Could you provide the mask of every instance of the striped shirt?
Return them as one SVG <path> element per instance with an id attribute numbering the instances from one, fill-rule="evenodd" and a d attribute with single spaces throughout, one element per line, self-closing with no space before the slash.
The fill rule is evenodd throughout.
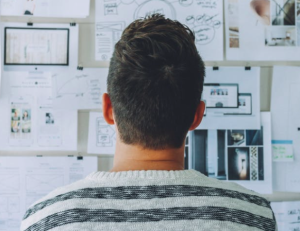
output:
<path id="1" fill-rule="evenodd" d="M 24 216 L 21 227 L 21 231 L 80 231 L 97 231 L 101 230 L 108 231 L 124 231 L 128 230 L 139 231 L 193 231 L 197 230 L 202 231 L 214 230 L 231 231 L 276 231 L 276 222 L 269 202 L 254 192 L 246 189 L 234 183 L 223 182 L 215 179 L 209 178 L 194 170 L 185 170 L 183 171 L 146 171 L 108 172 L 98 172 L 90 174 L 87 178 L 65 187 L 59 188 L 30 207 Z"/>

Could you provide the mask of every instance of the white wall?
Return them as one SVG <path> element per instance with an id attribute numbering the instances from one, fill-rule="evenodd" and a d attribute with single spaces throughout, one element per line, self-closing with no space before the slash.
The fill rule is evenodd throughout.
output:
<path id="1" fill-rule="evenodd" d="M 79 37 L 79 65 L 85 67 L 108 67 L 108 63 L 104 62 L 95 61 L 94 45 L 95 43 L 94 32 L 95 4 L 95 0 L 91 0 L 91 7 L 90 16 L 85 19 L 74 19 L 76 20 L 68 19 L 25 18 L 17 17 L 1 17 L 1 22 L 23 22 L 44 23 L 66 23 L 75 22 L 80 24 Z M 269 111 L 270 109 L 271 88 L 272 78 L 272 65 L 300 65 L 300 62 L 255 62 L 223 61 L 221 62 L 207 62 L 206 65 L 213 66 L 261 66 L 261 111 Z M 23 152 L 6 152 L 0 151 L 0 155 L 11 155 L 16 156 L 20 155 L 24 156 L 28 155 L 32 156 L 37 155 L 50 155 L 54 156 L 61 155 L 89 155 L 86 153 L 87 145 L 89 111 L 79 111 L 78 142 L 78 152 Z M 300 193 L 277 193 L 267 198 L 273 201 L 290 200 L 300 200 Z M 102 155 L 98 157 L 99 171 L 107 171 L 112 167 L 113 161 L 113 157 L 109 155 Z"/>

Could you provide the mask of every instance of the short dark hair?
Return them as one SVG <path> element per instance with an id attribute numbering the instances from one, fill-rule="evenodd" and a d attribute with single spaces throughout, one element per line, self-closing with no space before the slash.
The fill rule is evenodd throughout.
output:
<path id="1" fill-rule="evenodd" d="M 177 148 L 182 146 L 186 135 L 194 119 L 197 107 L 201 99 L 205 70 L 204 64 L 195 45 L 195 37 L 192 31 L 186 26 L 158 14 L 154 14 L 143 19 L 135 20 L 125 29 L 120 39 L 115 46 L 115 50 L 111 59 L 108 78 L 108 93 L 110 97 L 115 118 L 121 140 L 127 144 L 137 145 L 147 149 L 156 149 Z"/>

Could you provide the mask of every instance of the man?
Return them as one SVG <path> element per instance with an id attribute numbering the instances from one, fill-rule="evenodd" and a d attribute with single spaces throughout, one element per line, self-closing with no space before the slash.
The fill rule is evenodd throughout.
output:
<path id="1" fill-rule="evenodd" d="M 253 192 L 233 183 L 228 183 L 209 178 L 193 170 L 184 170 L 184 143 L 187 132 L 196 128 L 200 124 L 205 108 L 204 103 L 200 101 L 204 77 L 204 65 L 194 44 L 195 37 L 189 29 L 178 22 L 167 19 L 160 15 L 154 15 L 142 20 L 136 20 L 126 28 L 116 46 L 110 65 L 108 80 L 108 94 L 103 94 L 103 114 L 108 124 L 115 124 L 118 136 L 113 169 L 109 172 L 99 172 L 91 174 L 85 179 L 54 191 L 31 207 L 24 216 L 22 230 L 30 231 L 61 230 L 106 230 L 121 230 L 150 231 L 179 230 L 274 231 L 276 226 L 273 214 L 268 201 Z"/>

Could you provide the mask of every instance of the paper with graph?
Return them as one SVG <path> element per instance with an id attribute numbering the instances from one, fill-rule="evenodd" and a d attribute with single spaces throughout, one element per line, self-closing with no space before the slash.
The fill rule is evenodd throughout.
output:
<path id="1" fill-rule="evenodd" d="M 102 112 L 100 113 L 96 112 L 92 112 L 90 113 L 89 124 L 88 146 L 88 150 L 87 152 L 91 154 L 114 154 L 115 150 L 116 142 L 116 134 L 115 127 L 112 125 L 107 124 L 103 117 Z"/>
<path id="2" fill-rule="evenodd" d="M 102 94 L 106 92 L 106 84 L 108 72 L 108 68 L 86 68 L 83 70 L 76 70 L 72 71 L 58 72 L 52 75 L 52 88 L 53 104 L 54 108 L 59 109 L 101 109 L 102 105 Z"/>
<path id="3" fill-rule="evenodd" d="M 300 59 L 300 5 L 298 0 L 225 0 L 226 46 L 226 56 L 228 60 L 242 60 L 253 61 L 257 60 L 274 61 L 278 60 L 283 61 L 296 61 Z"/>
<path id="4" fill-rule="evenodd" d="M 28 207 L 58 187 L 64 186 L 84 178 L 90 173 L 97 170 L 97 157 L 84 157 L 82 159 L 75 157 L 0 157 L 0 230 L 11 231 L 19 231 L 22 218 Z"/>
<path id="5" fill-rule="evenodd" d="M 177 0 L 173 1 L 169 0 L 114 0 L 108 1 L 96 0 L 96 18 L 95 22 L 96 44 L 96 60 L 109 61 L 112 55 L 115 43 L 119 40 L 123 31 L 132 21 L 156 13 L 163 14 L 168 18 L 179 21 L 184 24 L 194 31 L 196 39 L 195 42 L 200 54 L 205 61 L 212 60 L 223 60 L 223 0 Z"/>

